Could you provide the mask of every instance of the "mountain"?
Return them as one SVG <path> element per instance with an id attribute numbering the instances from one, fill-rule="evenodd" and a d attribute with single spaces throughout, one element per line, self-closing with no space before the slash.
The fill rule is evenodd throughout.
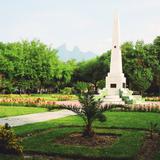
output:
<path id="1" fill-rule="evenodd" d="M 61 60 L 66 61 L 72 59 L 76 59 L 74 60 L 81 61 L 90 59 L 97 56 L 96 55 L 96 54 L 92 52 L 85 52 L 81 51 L 78 47 L 74 47 L 73 50 L 68 50 L 65 43 L 64 45 L 63 43 L 63 45 L 57 48 L 58 52 L 58 56 L 59 56 Z"/>

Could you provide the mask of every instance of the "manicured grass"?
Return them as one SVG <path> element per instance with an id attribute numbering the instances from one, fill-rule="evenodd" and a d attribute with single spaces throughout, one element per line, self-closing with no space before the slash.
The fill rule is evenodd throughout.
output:
<path id="1" fill-rule="evenodd" d="M 17 106 L 19 107 L 13 106 L 15 107 L 5 106 L 0 106 L 0 118 L 4 117 L 15 116 L 29 114 L 44 112 L 48 111 L 47 110 L 46 108 L 27 107 L 21 107 Z"/>
<path id="2" fill-rule="evenodd" d="M 24 139 L 22 143 L 26 152 L 37 152 L 52 155 L 56 155 L 54 154 L 76 157 L 82 157 L 99 158 L 103 158 L 112 157 L 110 158 L 116 157 L 125 159 L 126 158 L 130 158 L 135 156 L 139 149 L 142 144 L 143 140 L 144 132 L 140 132 L 140 131 L 137 132 L 117 130 L 109 132 L 109 130 L 105 130 L 105 129 L 97 131 L 100 133 L 104 133 L 106 132 L 113 133 L 115 132 L 121 135 L 117 141 L 111 147 L 107 148 L 106 147 L 102 148 L 95 148 L 76 145 L 64 145 L 53 143 L 54 139 L 66 136 L 71 133 L 75 132 L 79 132 L 82 130 L 79 128 L 62 128 L 60 129 L 55 129 L 49 132 L 42 132 L 37 135 L 27 138 Z"/>
<path id="3" fill-rule="evenodd" d="M 102 123 L 98 122 L 94 122 L 94 128 L 96 132 L 103 133 L 108 133 L 121 134 L 117 141 L 110 147 L 96 148 L 82 146 L 70 145 L 66 145 L 58 144 L 54 143 L 54 139 L 60 137 L 64 137 L 64 136 L 74 132 L 81 132 L 84 124 L 81 118 L 77 116 L 72 116 L 54 120 L 21 126 L 13 128 L 17 135 L 24 137 L 22 142 L 25 152 L 34 153 L 38 153 L 52 155 L 62 155 L 68 157 L 91 157 L 91 159 L 96 158 L 104 159 L 108 158 L 115 159 L 130 159 L 135 157 L 143 143 L 145 132 L 144 130 L 148 129 L 150 122 L 158 123 L 160 125 L 160 113 L 136 112 L 106 112 L 107 122 Z M 29 132 L 31 136 L 27 137 Z M 159 155 L 156 156 L 159 158 Z"/>
<path id="4" fill-rule="evenodd" d="M 24 160 L 24 159 L 17 156 L 12 155 L 0 154 L 0 160 Z"/>
<path id="5" fill-rule="evenodd" d="M 94 123 L 94 126 L 97 127 L 117 128 L 124 128 L 143 129 L 148 129 L 149 127 L 149 122 L 151 122 L 158 123 L 160 126 L 160 115 L 159 113 L 139 112 L 106 112 L 107 121 L 103 123 L 97 122 Z M 70 116 L 64 118 L 37 123 L 16 127 L 14 129 L 18 135 L 26 134 L 30 132 L 39 131 L 50 128 L 59 126 L 78 125 L 82 126 L 84 124 L 81 118 L 77 116 Z"/>

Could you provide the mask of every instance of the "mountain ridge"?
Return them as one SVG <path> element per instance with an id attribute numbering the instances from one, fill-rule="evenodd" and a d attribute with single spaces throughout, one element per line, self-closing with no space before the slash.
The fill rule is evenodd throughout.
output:
<path id="1" fill-rule="evenodd" d="M 66 44 L 65 44 L 61 45 L 61 46 L 57 48 L 59 58 L 64 61 L 68 61 L 69 60 L 74 59 L 78 61 L 88 60 L 89 59 L 93 58 L 97 56 L 95 53 L 89 51 L 85 51 L 85 52 L 80 50 L 80 48 L 76 46 L 71 50 L 68 50 Z"/>

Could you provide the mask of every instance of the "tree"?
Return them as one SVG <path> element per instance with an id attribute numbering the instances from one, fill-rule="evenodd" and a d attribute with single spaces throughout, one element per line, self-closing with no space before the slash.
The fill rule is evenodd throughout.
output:
<path id="1" fill-rule="evenodd" d="M 132 85 L 134 88 L 135 89 L 141 92 L 142 95 L 144 92 L 145 91 L 149 88 L 153 79 L 153 74 L 150 68 L 138 68 L 132 72 L 133 77 L 132 81 Z"/>
<path id="2" fill-rule="evenodd" d="M 59 65 L 58 63 L 55 73 L 56 71 L 56 75 L 55 75 L 52 80 L 54 85 L 56 86 L 56 91 L 58 91 L 59 93 L 60 89 L 61 89 L 67 86 L 72 86 L 74 85 L 70 84 L 75 68 L 76 70 L 77 65 L 76 61 L 72 60 L 70 60 L 66 62 L 59 61 Z"/>
<path id="3" fill-rule="evenodd" d="M 14 91 L 25 92 L 35 92 L 44 88 L 46 84 L 49 80 L 54 79 L 52 78 L 56 76 L 56 69 L 59 63 L 59 61 L 55 50 L 47 46 L 41 42 L 37 40 L 34 40 L 30 42 L 29 41 L 25 41 L 13 43 L 8 43 L 4 45 L 2 42 L 0 45 L 0 72 L 3 76 L 3 82 L 7 81 L 9 83 L 13 85 Z M 6 88 L 10 85 L 6 86 L 5 90 L 9 90 Z"/>
<path id="4" fill-rule="evenodd" d="M 151 52 L 151 45 L 149 44 L 145 45 L 143 41 L 137 41 L 135 45 L 134 46 L 132 42 L 127 42 L 122 45 L 123 64 L 123 69 L 127 78 L 129 86 L 130 89 L 139 91 L 142 93 L 148 89 L 151 85 L 153 78 L 154 71 L 153 71 L 157 62 L 155 57 Z"/>
<path id="5" fill-rule="evenodd" d="M 108 52 L 99 57 L 97 57 L 93 59 L 87 61 L 81 62 L 79 63 L 77 68 L 74 73 L 73 77 L 73 81 L 75 82 L 80 81 L 91 83 L 93 84 L 95 89 L 95 93 L 97 93 L 98 85 L 99 84 L 97 84 L 99 80 L 105 79 L 106 76 L 109 70 L 110 55 L 110 51 L 108 51 Z"/>
<path id="6" fill-rule="evenodd" d="M 154 75 L 153 80 L 154 80 L 151 87 L 153 88 L 151 88 L 154 93 L 156 92 L 159 93 L 160 96 L 160 36 L 158 36 L 154 39 L 153 44 L 151 47 L 152 47 L 151 49 L 152 53 L 155 57 L 156 58 L 152 59 L 153 62 L 153 60 L 155 61 L 156 59 L 157 62 L 154 68 Z"/>

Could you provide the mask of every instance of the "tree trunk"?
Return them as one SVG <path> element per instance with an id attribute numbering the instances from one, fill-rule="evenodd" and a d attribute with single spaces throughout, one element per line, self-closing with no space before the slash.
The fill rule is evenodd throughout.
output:
<path id="1" fill-rule="evenodd" d="M 92 129 L 92 127 L 91 123 L 88 123 L 85 127 L 84 131 L 83 132 L 83 136 L 86 137 L 93 137 L 95 133 L 94 132 Z"/>
<path id="2" fill-rule="evenodd" d="M 94 85 L 94 88 L 93 89 L 95 90 L 93 90 L 96 95 L 98 93 L 98 89 L 97 82 L 96 82 L 92 84 Z M 92 93 L 92 88 L 91 91 Z"/>

